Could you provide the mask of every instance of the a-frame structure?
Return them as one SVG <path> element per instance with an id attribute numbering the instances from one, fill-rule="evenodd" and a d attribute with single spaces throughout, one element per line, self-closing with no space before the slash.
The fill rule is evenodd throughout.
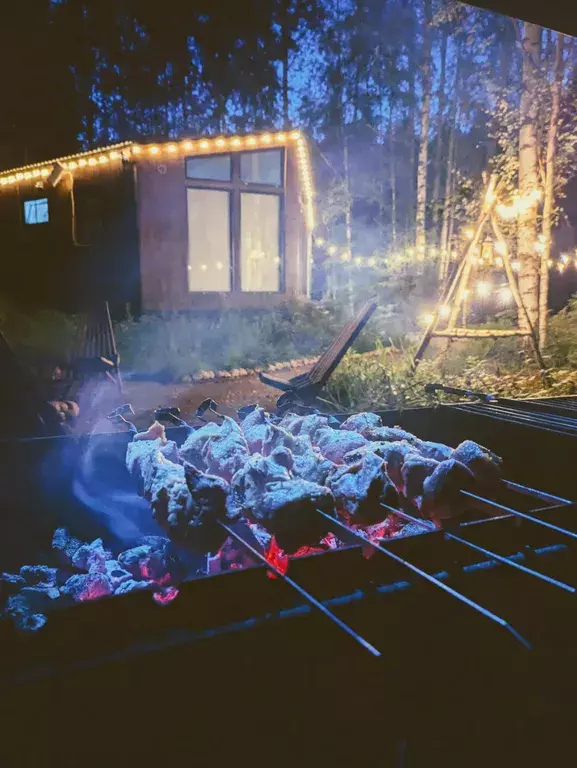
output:
<path id="1" fill-rule="evenodd" d="M 486 188 L 482 208 L 475 224 L 471 239 L 465 247 L 434 313 L 425 331 L 413 358 L 412 367 L 414 371 L 423 357 L 432 338 L 441 337 L 449 339 L 474 338 L 527 337 L 538 364 L 542 370 L 547 370 L 539 349 L 536 333 L 522 300 L 510 258 L 508 246 L 497 221 L 495 210 L 498 194 L 501 184 L 494 174 L 490 179 Z M 490 226 L 499 246 L 499 251 L 511 293 L 520 314 L 525 320 L 525 328 L 503 329 L 470 329 L 457 326 L 458 316 L 466 296 L 473 268 L 475 256 L 482 234 Z M 441 317 L 441 308 L 446 308 L 447 318 Z M 446 319 L 445 328 L 441 326 Z"/>

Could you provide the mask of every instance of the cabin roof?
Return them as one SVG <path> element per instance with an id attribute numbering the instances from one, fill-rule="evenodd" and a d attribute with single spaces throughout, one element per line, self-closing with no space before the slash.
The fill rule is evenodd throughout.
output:
<path id="1" fill-rule="evenodd" d="M 266 149 L 276 146 L 291 146 L 296 148 L 297 161 L 302 192 L 302 199 L 308 228 L 312 230 L 314 225 L 313 184 L 306 137 L 299 131 L 286 131 L 212 137 L 208 136 L 191 139 L 168 140 L 164 141 L 122 142 L 87 151 L 59 157 L 41 162 L 18 167 L 0 172 L 0 186 L 20 184 L 24 182 L 32 182 L 50 175 L 56 163 L 72 173 L 78 169 L 107 167 L 111 164 L 129 159 L 137 160 L 149 157 L 173 159 L 180 155 L 211 154 L 234 151 Z"/>

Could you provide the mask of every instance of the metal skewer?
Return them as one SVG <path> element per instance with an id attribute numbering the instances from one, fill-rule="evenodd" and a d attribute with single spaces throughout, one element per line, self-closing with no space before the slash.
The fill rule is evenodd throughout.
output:
<path id="1" fill-rule="evenodd" d="M 489 558 L 510 566 L 518 570 L 570 593 L 574 595 L 577 591 L 575 587 L 555 579 L 516 562 L 485 548 L 480 546 L 449 531 L 442 531 L 445 538 L 456 542 L 474 550 L 484 555 Z M 431 526 L 426 522 L 398 510 L 381 502 L 381 506 L 397 516 L 411 523 L 418 525 L 431 532 Z"/>
<path id="2" fill-rule="evenodd" d="M 389 550 L 370 541 L 335 518 L 334 518 L 317 508 L 316 512 L 343 534 L 345 538 L 353 539 L 356 543 L 360 543 L 364 546 L 370 546 L 376 551 L 388 557 L 445 592 L 500 626 L 506 629 L 527 649 L 531 649 L 533 645 L 505 620 L 441 581 L 412 563 Z"/>
<path id="3" fill-rule="evenodd" d="M 304 599 L 321 613 L 334 624 L 346 633 L 366 650 L 376 657 L 380 657 L 382 653 L 341 620 L 325 606 L 304 589 L 296 582 L 271 563 L 260 553 L 247 542 L 226 523 L 218 521 L 222 528 L 233 538 L 238 542 L 271 571 L 301 595 Z"/>

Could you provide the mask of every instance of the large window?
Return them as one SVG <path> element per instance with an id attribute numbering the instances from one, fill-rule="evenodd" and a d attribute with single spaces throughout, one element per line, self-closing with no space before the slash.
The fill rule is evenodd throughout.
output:
<path id="1" fill-rule="evenodd" d="M 24 201 L 24 224 L 39 224 L 48 223 L 49 219 L 48 200 L 47 198 L 40 198 L 40 199 Z"/>
<path id="2" fill-rule="evenodd" d="M 278 292 L 282 290 L 283 260 L 282 214 L 284 203 L 284 151 L 276 148 L 271 150 L 193 157 L 186 159 L 188 226 L 188 286 L 190 292 Z"/>
<path id="3" fill-rule="evenodd" d="M 187 189 L 189 254 L 188 273 L 188 286 L 190 292 L 227 292 L 231 290 L 230 229 L 230 192 L 226 191 L 191 188 Z"/>

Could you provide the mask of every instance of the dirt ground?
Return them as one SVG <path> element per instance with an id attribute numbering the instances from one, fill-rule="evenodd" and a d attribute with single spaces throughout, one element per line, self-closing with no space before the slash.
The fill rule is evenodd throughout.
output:
<path id="1" fill-rule="evenodd" d="M 249 376 L 236 379 L 204 382 L 189 384 L 163 384 L 152 382 L 124 381 L 124 396 L 120 396 L 111 385 L 101 384 L 81 394 L 79 398 L 80 416 L 75 431 L 82 433 L 89 431 L 105 432 L 118 430 L 105 416 L 122 403 L 131 403 L 136 415 L 133 421 L 140 428 L 144 428 L 151 423 L 153 409 L 165 406 L 178 406 L 181 410 L 181 418 L 192 421 L 194 413 L 203 400 L 211 398 L 219 405 L 219 412 L 233 416 L 238 408 L 243 405 L 256 403 L 268 409 L 272 409 L 281 392 L 261 383 L 257 376 Z M 306 371 L 306 368 L 284 370 L 278 374 L 279 378 L 290 378 Z"/>

